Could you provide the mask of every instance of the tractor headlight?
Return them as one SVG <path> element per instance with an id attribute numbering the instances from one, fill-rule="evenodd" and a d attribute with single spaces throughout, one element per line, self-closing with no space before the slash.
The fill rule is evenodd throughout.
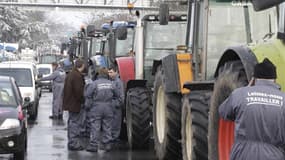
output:
<path id="1" fill-rule="evenodd" d="M 16 128 L 20 127 L 20 123 L 18 119 L 7 119 L 1 124 L 0 129 L 0 130 L 4 130 L 9 129 Z"/>

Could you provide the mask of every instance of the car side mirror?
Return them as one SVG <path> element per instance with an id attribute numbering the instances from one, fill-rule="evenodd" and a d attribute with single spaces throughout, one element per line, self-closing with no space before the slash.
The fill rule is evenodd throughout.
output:
<path id="1" fill-rule="evenodd" d="M 30 97 L 25 97 L 24 100 L 24 102 L 30 102 Z"/>
<path id="2" fill-rule="evenodd" d="M 38 78 L 42 78 L 44 76 L 42 74 L 38 74 Z"/>
<path id="3" fill-rule="evenodd" d="M 30 97 L 25 97 L 24 99 L 24 103 L 22 109 L 27 109 L 29 106 L 30 101 Z"/>

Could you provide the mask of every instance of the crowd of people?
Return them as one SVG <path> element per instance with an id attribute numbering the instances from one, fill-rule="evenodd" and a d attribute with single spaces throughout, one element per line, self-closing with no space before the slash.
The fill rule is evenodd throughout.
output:
<path id="1" fill-rule="evenodd" d="M 123 83 L 120 79 L 116 67 L 107 68 L 103 67 L 99 69 L 95 80 L 88 79 L 86 82 L 83 72 L 86 67 L 83 60 L 77 59 L 72 70 L 67 75 L 64 71 L 61 64 L 56 63 L 52 63 L 53 68 L 53 72 L 50 76 L 42 78 L 38 81 L 52 80 L 53 97 L 52 108 L 52 114 L 49 118 L 56 120 L 63 120 L 63 110 L 68 112 L 67 132 L 68 142 L 67 146 L 69 150 L 85 150 L 89 152 L 96 152 L 99 150 L 106 151 L 110 151 L 112 147 L 112 144 L 119 142 L 122 118 L 122 109 L 124 102 L 124 88 Z M 88 138 L 89 142 L 85 148 L 85 145 L 82 141 L 83 136 Z"/>

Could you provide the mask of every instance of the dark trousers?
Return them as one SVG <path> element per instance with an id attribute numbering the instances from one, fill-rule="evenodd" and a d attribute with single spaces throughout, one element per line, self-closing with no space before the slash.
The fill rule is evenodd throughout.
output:
<path id="1" fill-rule="evenodd" d="M 81 119 L 81 114 L 79 113 L 73 112 L 69 112 L 68 125 L 68 147 L 76 148 L 81 146 L 80 141 L 80 135 Z"/>
<path id="2" fill-rule="evenodd" d="M 121 129 L 122 115 L 122 110 L 120 106 L 119 108 L 113 107 L 113 113 L 112 128 L 111 130 L 112 134 L 112 140 L 115 141 L 119 139 Z"/>
<path id="3" fill-rule="evenodd" d="M 106 103 L 107 104 L 101 104 L 93 106 L 90 111 L 91 111 L 90 122 L 91 126 L 91 130 L 90 145 L 94 147 L 98 147 L 99 144 L 101 144 L 103 149 L 108 145 L 109 145 L 112 139 L 111 131 L 111 127 L 113 116 L 113 112 L 112 108 L 110 104 Z M 101 130 L 102 128 L 102 132 L 101 134 Z"/>

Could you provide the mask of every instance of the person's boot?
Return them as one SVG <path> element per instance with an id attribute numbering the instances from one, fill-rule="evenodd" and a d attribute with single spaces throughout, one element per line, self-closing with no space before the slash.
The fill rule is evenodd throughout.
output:
<path id="1" fill-rule="evenodd" d="M 91 152 L 97 152 L 98 148 L 95 146 L 89 145 L 86 147 L 86 151 Z"/>
<path id="2" fill-rule="evenodd" d="M 78 146 L 76 147 L 72 146 L 68 146 L 68 150 L 75 151 L 79 151 L 84 150 L 84 147 L 82 146 Z"/>
<path id="3" fill-rule="evenodd" d="M 49 118 L 52 119 L 56 119 L 56 116 L 52 115 L 50 115 Z"/>

